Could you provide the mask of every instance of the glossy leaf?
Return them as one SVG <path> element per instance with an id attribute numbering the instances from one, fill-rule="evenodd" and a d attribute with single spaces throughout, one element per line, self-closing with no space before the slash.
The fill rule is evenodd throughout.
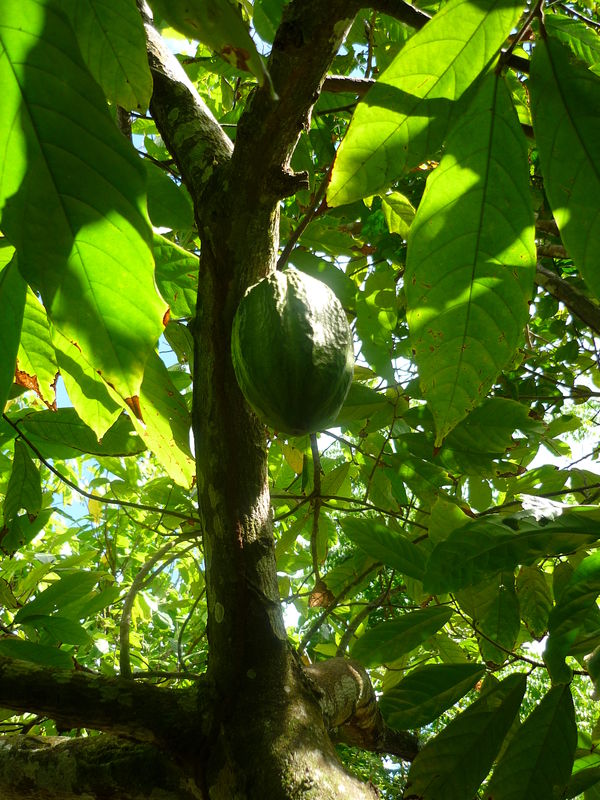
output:
<path id="1" fill-rule="evenodd" d="M 141 16 L 133 0 L 112 0 L 108 3 L 97 0 L 59 0 L 60 6 L 67 14 L 76 35 L 80 50 L 88 68 L 95 79 L 102 87 L 108 99 L 126 109 L 147 110 L 152 89 L 152 80 L 145 52 L 145 35 Z"/>
<path id="2" fill-rule="evenodd" d="M 600 79 L 573 56 L 568 47 L 556 40 L 541 38 L 536 44 L 531 65 L 530 85 L 533 124 L 544 178 L 544 187 L 563 241 L 589 288 L 596 297 L 600 297 L 600 274 L 597 267 L 600 256 L 600 215 L 595 204 L 589 202 L 589 198 L 600 195 L 600 168 L 594 154 L 594 143 L 600 139 Z"/>
<path id="3" fill-rule="evenodd" d="M 549 616 L 549 634 L 544 655 L 544 660 L 554 681 L 569 681 L 572 673 L 564 661 L 591 611 L 597 611 L 596 601 L 600 593 L 600 552 L 595 552 L 583 560 L 577 567 L 559 597 Z"/>
<path id="4" fill-rule="evenodd" d="M 145 363 L 161 332 L 165 307 L 155 290 L 149 228 L 143 195 L 145 175 L 139 159 L 113 123 L 100 90 L 80 60 L 74 36 L 65 18 L 45 0 L 25 0 L 0 6 L 0 85 L 1 118 L 15 121 L 0 132 L 0 149 L 4 155 L 0 181 L 0 204 L 3 231 L 18 250 L 20 270 L 32 287 L 40 293 L 51 321 L 71 341 L 75 342 L 99 371 L 126 399 L 138 395 Z"/>
<path id="5" fill-rule="evenodd" d="M 412 671 L 398 684 L 382 696 L 379 703 L 382 712 L 388 724 L 398 730 L 412 730 L 433 721 L 465 695 L 485 673 L 485 669 L 481 664 L 433 664 L 420 667 Z"/>
<path id="6" fill-rule="evenodd" d="M 532 565 L 538 558 L 570 552 L 578 547 L 590 544 L 600 538 L 600 523 L 570 512 L 542 526 L 529 522 L 523 524 L 509 520 L 505 523 L 497 520 L 483 518 L 454 531 L 434 548 L 426 567 L 424 582 L 426 589 L 435 594 L 457 591 L 461 588 L 473 585 L 502 570 L 512 570 L 518 565 Z"/>
<path id="7" fill-rule="evenodd" d="M 547 800 L 564 789 L 570 778 L 577 738 L 573 703 L 569 686 L 564 684 L 553 687 L 536 707 L 510 741 L 494 773 L 485 795 L 491 800 Z"/>
<path id="8" fill-rule="evenodd" d="M 330 206 L 338 206 L 376 193 L 388 187 L 408 167 L 412 167 L 435 155 L 440 148 L 457 110 L 457 102 L 494 58 L 522 11 L 522 3 L 506 0 L 487 0 L 475 3 L 468 0 L 449 0 L 423 29 L 413 35 L 358 105 L 347 133 L 337 153 L 335 165 L 326 199 Z"/>
<path id="9" fill-rule="evenodd" d="M 432 412 L 436 429 L 436 446 L 441 445 L 448 432 L 482 401 L 500 372 L 512 358 L 526 322 L 536 260 L 532 210 L 529 198 L 527 148 L 504 81 L 493 73 L 486 78 L 471 106 L 453 129 L 439 167 L 431 175 L 410 232 L 405 284 L 412 349 L 418 366 L 422 390 Z"/>
<path id="10" fill-rule="evenodd" d="M 525 675 L 513 674 L 488 691 L 445 727 L 441 733 L 426 743 L 413 762 L 409 773 L 405 797 L 423 800 L 464 800 L 474 795 L 481 782 L 487 774 L 517 714 L 525 690 L 526 680 Z"/>
<path id="11" fill-rule="evenodd" d="M 15 258 L 0 270 L 0 319 L 4 320 L 0 328 L 0 409 L 3 410 L 14 380 L 17 355 L 25 305 L 26 285 L 18 270 Z"/>
<path id="12" fill-rule="evenodd" d="M 420 580 L 423 578 L 426 558 L 424 552 L 407 538 L 391 530 L 381 523 L 371 520 L 348 517 L 342 521 L 342 527 L 346 536 L 372 557 L 392 567 L 401 573 Z"/>
<path id="13" fill-rule="evenodd" d="M 15 442 L 13 464 L 4 502 L 4 515 L 5 521 L 11 522 L 20 510 L 25 510 L 31 517 L 35 517 L 41 509 L 42 503 L 42 495 L 40 474 L 31 457 L 29 449 L 25 443 L 18 439 Z"/>
<path id="14" fill-rule="evenodd" d="M 383 623 L 366 631 L 356 642 L 352 649 L 352 656 L 369 668 L 386 663 L 390 663 L 412 650 L 442 628 L 452 617 L 452 610 L 443 606 L 436 606 L 407 613 L 395 620 Z"/>

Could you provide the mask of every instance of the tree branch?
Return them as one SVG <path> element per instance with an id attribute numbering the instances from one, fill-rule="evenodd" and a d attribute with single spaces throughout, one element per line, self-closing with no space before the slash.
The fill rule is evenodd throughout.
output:
<path id="1" fill-rule="evenodd" d="M 538 263 L 535 275 L 535 282 L 556 299 L 563 303 L 570 312 L 582 321 L 595 333 L 600 335 L 600 306 L 589 298 L 573 285 L 542 265 Z"/>
<path id="2" fill-rule="evenodd" d="M 381 715 L 373 687 L 367 672 L 358 662 L 342 658 L 334 658 L 326 661 L 305 666 L 305 672 L 314 686 L 323 715 L 325 723 L 335 740 L 374 752 L 396 755 L 407 761 L 413 761 L 419 749 L 418 741 L 412 734 L 393 730 L 387 726 Z"/>
<path id="3" fill-rule="evenodd" d="M 202 731 L 207 715 L 208 690 L 201 691 L 199 687 L 184 689 L 163 688 L 124 679 L 95 676 L 82 672 L 68 672 L 0 656 L 0 706 L 19 712 L 29 712 L 51 717 L 64 729 L 85 727 L 160 746 L 171 752 L 181 753 L 202 749 L 204 738 Z"/>
<path id="4" fill-rule="evenodd" d="M 202 796 L 188 775 L 171 759 L 154 746 L 116 739 L 105 735 L 87 738 L 41 737 L 27 735 L 4 737 L 0 751 L 0 789 L 2 797 L 17 800 L 76 800 L 83 798 L 117 798 L 121 800 L 147 800 L 151 797 L 159 797 L 163 800 L 199 800 Z"/>

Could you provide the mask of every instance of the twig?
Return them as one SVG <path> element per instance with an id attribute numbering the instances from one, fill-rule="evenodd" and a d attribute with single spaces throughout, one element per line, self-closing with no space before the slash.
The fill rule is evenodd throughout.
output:
<path id="1" fill-rule="evenodd" d="M 321 503 L 320 495 L 321 493 L 321 465 L 317 439 L 317 435 L 311 432 L 310 437 L 313 467 L 313 521 L 311 535 L 311 549 L 312 563 L 315 580 L 315 585 L 321 581 L 318 560 L 318 547 L 319 519 Z"/>

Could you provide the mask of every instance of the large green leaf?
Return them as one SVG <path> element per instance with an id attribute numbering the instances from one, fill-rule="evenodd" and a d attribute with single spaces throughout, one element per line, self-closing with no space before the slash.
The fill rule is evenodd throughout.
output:
<path id="1" fill-rule="evenodd" d="M 24 311 L 27 286 L 20 274 L 15 258 L 0 270 L 0 318 L 3 322 L 0 326 L 0 410 L 4 409 L 14 379 L 17 355 Z"/>
<path id="2" fill-rule="evenodd" d="M 472 586 L 503 570 L 512 570 L 519 565 L 531 565 L 539 558 L 567 553 L 598 540 L 600 536 L 600 522 L 576 513 L 566 513 L 557 519 L 544 525 L 531 522 L 520 523 L 515 520 L 505 521 L 482 518 L 454 531 L 434 548 L 427 564 L 424 579 L 425 590 L 435 594 L 453 592 L 465 587 Z"/>
<path id="3" fill-rule="evenodd" d="M 186 317 L 190 318 L 194 316 L 198 286 L 198 276 L 199 264 L 197 256 L 182 248 L 162 236 L 154 234 L 154 254 L 156 262 L 156 280 L 160 291 L 163 297 L 169 305 L 171 317 L 175 319 Z"/>
<path id="4" fill-rule="evenodd" d="M 434 738 L 427 742 L 414 761 L 409 773 L 405 797 L 426 800 L 465 800 L 474 796 L 478 787 L 487 774 L 517 714 L 526 687 L 526 677 L 520 674 L 513 674 L 487 692 L 464 712 L 450 722 L 444 730 Z"/>
<path id="5" fill-rule="evenodd" d="M 450 608 L 442 606 L 433 606 L 404 614 L 398 619 L 380 624 L 368 630 L 357 640 L 352 649 L 352 656 L 363 663 L 367 667 L 373 667 L 386 663 L 390 663 L 412 650 L 435 633 L 449 621 L 453 613 Z"/>
<path id="6" fill-rule="evenodd" d="M 549 614 L 552 608 L 553 601 L 548 574 L 538 567 L 523 566 L 519 571 L 516 583 L 516 590 L 520 608 L 521 617 L 531 634 L 538 639 L 542 637 L 547 630 Z"/>
<path id="7" fill-rule="evenodd" d="M 74 664 L 71 655 L 64 651 L 56 648 L 27 641 L 17 638 L 5 638 L 0 641 L 0 655 L 7 656 L 14 659 L 22 660 L 58 669 L 74 669 Z"/>
<path id="8" fill-rule="evenodd" d="M 524 4 L 515 0 L 449 0 L 423 29 L 413 35 L 356 108 L 350 127 L 338 151 L 327 198 L 329 205 L 338 206 L 376 193 L 388 187 L 408 167 L 416 166 L 439 151 L 457 109 L 457 101 L 488 66 L 500 48 L 521 13 Z"/>
<path id="9" fill-rule="evenodd" d="M 145 170 L 133 150 L 114 125 L 101 92 L 81 61 L 74 35 L 65 17 L 47 0 L 26 0 L 0 4 L 0 116 L 7 122 L 0 131 L 0 207 L 3 231 L 17 249 L 21 272 L 33 288 L 40 292 L 48 315 L 57 328 L 83 351 L 92 364 L 126 398 L 138 396 L 145 363 L 161 332 L 165 306 L 155 290 L 150 232 L 144 201 Z"/>
<path id="10" fill-rule="evenodd" d="M 384 694 L 380 700 L 380 708 L 389 725 L 398 730 L 412 730 L 431 722 L 465 695 L 485 673 L 485 666 L 478 664 L 460 663 L 462 664 L 435 664 L 423 666 L 412 671 L 398 684 Z"/>
<path id="11" fill-rule="evenodd" d="M 167 228 L 189 230 L 194 226 L 194 213 L 192 201 L 184 186 L 176 184 L 173 179 L 168 176 L 165 171 L 147 159 L 144 163 L 147 175 L 148 212 L 154 226 Z M 191 255 L 185 251 L 189 258 Z"/>
<path id="12" fill-rule="evenodd" d="M 600 79 L 573 56 L 569 48 L 560 42 L 550 38 L 538 40 L 532 58 L 530 80 L 533 125 L 544 178 L 544 187 L 564 243 L 590 289 L 596 297 L 600 297 L 600 272 L 597 267 L 600 257 L 600 215 L 596 204 L 589 199 L 600 196 L 600 168 L 596 152 L 596 144 L 600 139 Z"/>
<path id="13" fill-rule="evenodd" d="M 148 106 L 152 89 L 152 81 L 146 53 L 146 40 L 141 16 L 133 0 L 112 0 L 108 3 L 103 0 L 58 0 L 60 6 L 67 14 L 75 32 L 81 53 L 90 71 L 110 100 L 126 109 L 145 110 Z"/>
<path id="14" fill-rule="evenodd" d="M 15 441 L 13 465 L 4 501 L 4 516 L 5 522 L 11 522 L 17 515 L 20 510 L 24 509 L 30 517 L 35 517 L 41 509 L 42 503 L 42 495 L 41 482 L 39 470 L 30 457 L 28 446 L 18 439 Z"/>
<path id="15" fill-rule="evenodd" d="M 435 419 L 437 446 L 441 445 L 446 435 L 485 397 L 495 380 L 513 356 L 528 317 L 528 301 L 531 296 L 536 257 L 532 209 L 529 196 L 527 148 L 508 90 L 501 78 L 491 73 L 484 81 L 474 101 L 449 136 L 446 152 L 438 168 L 431 175 L 410 232 L 405 282 L 408 321 L 414 355 L 418 365 L 422 390 Z"/>
<path id="16" fill-rule="evenodd" d="M 573 703 L 569 686 L 564 684 L 551 688 L 513 737 L 495 770 L 485 796 L 491 800 L 548 800 L 564 789 L 570 778 L 577 738 Z"/>
<path id="17" fill-rule="evenodd" d="M 426 557 L 423 551 L 406 537 L 394 532 L 384 525 L 374 520 L 348 517 L 341 521 L 342 527 L 347 537 L 374 558 L 408 576 L 419 580 L 423 579 Z"/>
<path id="18" fill-rule="evenodd" d="M 15 624 L 21 624 L 31 617 L 50 614 L 64 609 L 73 603 L 78 602 L 80 598 L 88 592 L 97 584 L 101 574 L 97 572 L 81 571 L 62 576 L 41 592 L 33 599 L 20 608 L 14 618 Z"/>
<path id="19" fill-rule="evenodd" d="M 600 595 L 600 552 L 595 552 L 587 557 L 578 565 L 561 593 L 555 606 L 550 613 L 548 626 L 549 634 L 544 653 L 544 659 L 554 682 L 570 681 L 572 671 L 565 665 L 565 659 L 590 613 L 597 612 L 596 598 Z"/>

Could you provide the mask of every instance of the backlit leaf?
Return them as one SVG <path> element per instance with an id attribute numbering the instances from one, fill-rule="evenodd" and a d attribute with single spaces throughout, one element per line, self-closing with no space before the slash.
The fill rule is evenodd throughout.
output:
<path id="1" fill-rule="evenodd" d="M 450 430 L 483 400 L 501 370 L 511 360 L 526 323 L 536 260 L 532 210 L 529 198 L 527 148 L 504 80 L 492 73 L 486 78 L 469 110 L 463 115 L 449 137 L 446 152 L 438 168 L 431 175 L 410 232 L 405 283 L 412 348 L 418 365 L 422 390 L 431 409 L 436 425 L 436 443 L 439 447 Z"/>
<path id="2" fill-rule="evenodd" d="M 17 439 L 15 442 L 13 464 L 4 502 L 4 515 L 5 521 L 11 522 L 20 510 L 24 510 L 32 517 L 36 516 L 41 509 L 42 503 L 42 495 L 40 474 L 30 455 L 29 449 L 23 441 Z"/>
<path id="3" fill-rule="evenodd" d="M 0 270 L 0 319 L 4 320 L 0 328 L 0 411 L 4 409 L 14 379 L 16 362 L 24 310 L 27 287 L 19 272 L 15 258 Z"/>
<path id="4" fill-rule="evenodd" d="M 347 537 L 371 556 L 402 573 L 419 580 L 423 578 L 426 558 L 424 552 L 407 538 L 372 519 L 361 519 L 348 516 L 340 522 Z"/>

